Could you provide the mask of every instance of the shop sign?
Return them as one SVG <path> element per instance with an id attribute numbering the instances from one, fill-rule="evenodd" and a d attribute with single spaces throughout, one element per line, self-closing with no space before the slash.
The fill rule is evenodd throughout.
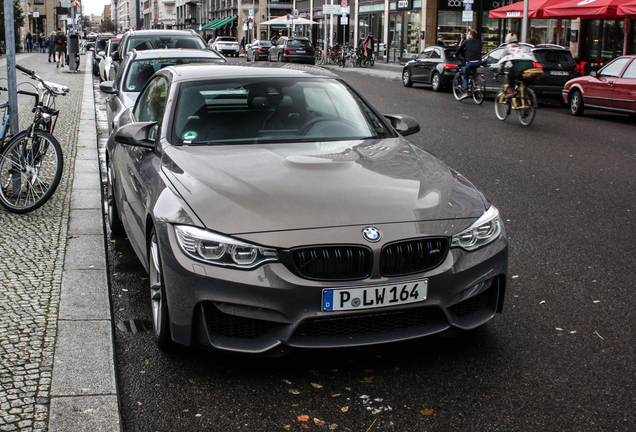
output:
<path id="1" fill-rule="evenodd" d="M 463 0 L 438 0 L 438 9 L 442 10 L 446 10 L 458 8 L 464 9 L 463 8 L 464 3 Z"/>
<path id="2" fill-rule="evenodd" d="M 38 11 L 34 11 L 32 16 L 34 17 L 32 18 L 39 18 L 39 16 L 40 16 Z"/>
<path id="3" fill-rule="evenodd" d="M 397 9 L 399 10 L 403 10 L 407 9 L 410 10 L 411 8 L 411 0 L 398 0 L 397 5 Z"/>

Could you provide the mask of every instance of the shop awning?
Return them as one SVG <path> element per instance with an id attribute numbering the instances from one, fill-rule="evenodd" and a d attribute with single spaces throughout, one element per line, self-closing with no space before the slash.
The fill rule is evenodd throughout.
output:
<path id="1" fill-rule="evenodd" d="M 211 28 L 211 26 L 220 21 L 224 19 L 215 19 L 204 25 L 202 27 L 203 30 L 206 30 Z"/>
<path id="2" fill-rule="evenodd" d="M 628 0 L 567 0 L 565 2 L 548 6 L 544 8 L 544 18 L 566 18 L 577 19 L 575 18 L 592 19 L 617 18 L 620 17 L 617 10 L 620 4 L 628 3 Z"/>
<path id="3" fill-rule="evenodd" d="M 287 21 L 287 15 L 281 16 L 261 23 L 261 25 L 286 25 Z M 292 25 L 305 25 L 309 24 L 310 25 L 317 24 L 319 23 L 303 18 L 299 17 L 289 21 L 294 23 Z"/>
<path id="4" fill-rule="evenodd" d="M 203 31 L 204 30 L 214 30 L 223 26 L 227 24 L 238 17 L 235 16 L 233 17 L 216 19 L 212 21 L 201 27 Z"/>
<path id="5" fill-rule="evenodd" d="M 523 18 L 524 5 L 524 1 L 521 1 L 489 11 L 489 18 L 514 19 L 519 19 Z M 539 18 L 544 18 L 543 12 L 545 7 L 562 3 L 569 0 L 529 0 L 528 9 L 528 18 L 532 19 Z"/>
<path id="6" fill-rule="evenodd" d="M 636 16 L 636 0 L 631 0 L 619 5 L 618 4 L 617 13 L 621 16 Z"/>

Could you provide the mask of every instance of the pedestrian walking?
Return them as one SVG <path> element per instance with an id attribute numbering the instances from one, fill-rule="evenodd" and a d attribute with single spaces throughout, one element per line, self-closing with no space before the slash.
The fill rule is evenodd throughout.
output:
<path id="1" fill-rule="evenodd" d="M 49 40 L 48 39 L 43 32 L 42 34 L 41 32 L 41 47 L 40 52 L 46 54 L 48 49 L 49 44 Z"/>
<path id="2" fill-rule="evenodd" d="M 53 57 L 53 62 L 55 59 L 55 38 L 56 32 L 52 30 L 48 38 L 48 61 L 51 62 L 51 58 Z"/>
<path id="3" fill-rule="evenodd" d="M 57 31 L 55 35 L 55 53 L 56 67 L 60 67 L 60 59 L 63 67 L 64 65 L 65 57 L 66 35 L 61 31 L 61 27 L 57 27 Z"/>
<path id="4" fill-rule="evenodd" d="M 25 37 L 25 43 L 27 52 L 31 52 L 32 50 L 32 36 L 30 32 L 28 32 Z"/>
<path id="5" fill-rule="evenodd" d="M 244 35 L 241 41 L 241 51 L 245 51 L 246 43 L 246 42 Z"/>

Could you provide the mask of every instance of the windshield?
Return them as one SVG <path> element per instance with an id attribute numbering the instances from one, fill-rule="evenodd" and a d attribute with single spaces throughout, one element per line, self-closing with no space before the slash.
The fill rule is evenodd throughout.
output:
<path id="1" fill-rule="evenodd" d="M 173 37 L 167 36 L 161 37 L 147 37 L 129 38 L 129 51 L 133 49 L 140 50 L 163 49 L 170 48 L 206 49 L 206 47 L 203 41 L 199 37 L 187 36 L 175 36 Z"/>
<path id="2" fill-rule="evenodd" d="M 294 142 L 363 139 L 393 137 L 392 133 L 365 102 L 344 83 L 333 79 L 315 78 L 246 78 L 242 79 L 199 82 L 183 85 L 180 89 L 180 94 L 175 116 L 172 139 L 174 144 L 244 144 L 270 142 Z"/>
<path id="3" fill-rule="evenodd" d="M 106 45 L 108 41 L 108 39 L 98 39 L 96 42 L 95 48 L 96 52 L 103 51 L 106 49 Z"/>
<path id="4" fill-rule="evenodd" d="M 299 39 L 290 39 L 292 40 L 288 40 L 288 42 L 287 46 L 292 47 L 311 47 L 311 43 L 309 40 Z"/>
<path id="5" fill-rule="evenodd" d="M 224 63 L 227 61 L 220 57 L 211 57 L 207 58 L 181 58 L 175 59 L 165 58 L 161 58 L 135 61 L 131 64 L 124 82 L 124 91 L 129 92 L 140 92 L 145 84 L 155 72 L 167 66 L 197 63 Z"/>
<path id="6" fill-rule="evenodd" d="M 219 37 L 215 40 L 218 42 L 236 42 L 237 40 L 236 38 L 232 37 Z"/>

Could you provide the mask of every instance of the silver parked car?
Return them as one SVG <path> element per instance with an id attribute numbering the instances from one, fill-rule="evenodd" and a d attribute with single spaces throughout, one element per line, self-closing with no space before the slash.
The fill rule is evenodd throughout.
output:
<path id="1" fill-rule="evenodd" d="M 134 107 L 123 114 L 107 144 L 109 224 L 113 233 L 125 233 L 149 275 L 148 293 L 157 340 L 163 348 L 175 343 L 246 353 L 284 354 L 294 347 L 313 348 L 358 346 L 404 340 L 442 332 L 473 329 L 487 322 L 503 309 L 509 246 L 499 211 L 469 181 L 419 146 L 404 137 L 421 129 L 415 120 L 407 116 L 379 114 L 363 97 L 337 76 L 318 68 L 297 66 L 278 68 L 228 64 L 172 66 L 161 69 L 147 82 Z"/>
<path id="2" fill-rule="evenodd" d="M 119 116 L 126 110 L 133 106 L 138 96 L 148 79 L 158 70 L 169 65 L 197 63 L 224 63 L 228 61 L 218 54 L 207 50 L 171 49 L 160 49 L 162 50 L 130 51 L 121 66 L 113 81 L 108 81 L 100 83 L 100 90 L 111 95 L 107 99 L 106 107 L 109 132 L 112 131 Z"/>

